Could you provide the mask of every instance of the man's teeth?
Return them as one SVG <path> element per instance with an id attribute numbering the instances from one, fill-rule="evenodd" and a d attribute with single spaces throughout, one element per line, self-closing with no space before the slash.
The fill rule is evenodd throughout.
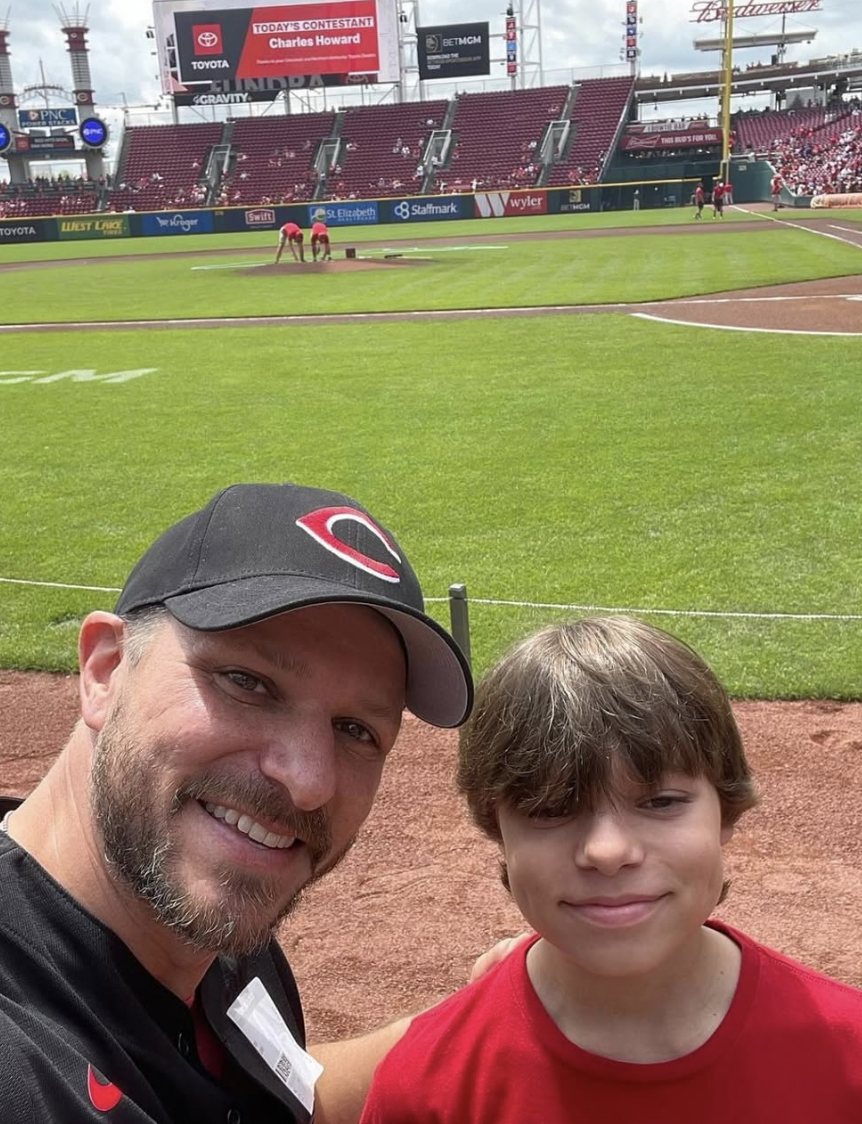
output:
<path id="1" fill-rule="evenodd" d="M 242 814 L 234 809 L 211 803 L 205 803 L 205 809 L 214 817 L 236 828 L 251 839 L 271 849 L 285 849 L 291 846 L 296 840 L 296 836 L 279 835 L 269 831 L 246 814 Z"/>

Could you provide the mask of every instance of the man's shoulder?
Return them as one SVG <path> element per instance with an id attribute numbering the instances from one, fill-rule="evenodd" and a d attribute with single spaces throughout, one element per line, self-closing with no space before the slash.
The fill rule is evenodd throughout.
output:
<path id="1" fill-rule="evenodd" d="M 29 1044 L 13 1020 L 0 1009 L 0 1102 L 3 1124 L 37 1124 L 36 1108 L 33 1101 L 33 1091 L 35 1084 L 29 1060 Z"/>

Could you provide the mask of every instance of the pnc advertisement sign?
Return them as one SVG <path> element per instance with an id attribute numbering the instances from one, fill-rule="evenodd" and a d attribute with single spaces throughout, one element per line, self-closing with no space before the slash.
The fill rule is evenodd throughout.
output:
<path id="1" fill-rule="evenodd" d="M 510 191 L 478 193 L 474 197 L 475 218 L 509 217 L 519 215 L 538 215 L 547 213 L 547 192 L 537 191 Z"/>
<path id="2" fill-rule="evenodd" d="M 377 0 L 330 0 L 326 2 L 249 8 L 206 8 L 197 11 L 175 10 L 174 15 L 177 63 L 181 82 L 188 83 L 226 79 L 280 78 L 318 74 L 378 73 L 381 69 Z"/>
<path id="3" fill-rule="evenodd" d="M 734 18 L 741 19 L 769 16 L 799 15 L 822 10 L 821 0 L 738 0 L 734 5 Z M 728 4 L 723 0 L 694 0 L 691 7 L 690 22 L 707 23 L 722 21 L 727 17 Z"/>
<path id="4" fill-rule="evenodd" d="M 56 220 L 60 240 L 72 240 L 128 237 L 130 232 L 128 215 L 122 214 L 111 214 L 109 215 L 63 217 Z"/>
<path id="5" fill-rule="evenodd" d="M 439 78 L 446 79 L 478 75 L 488 75 L 490 71 L 489 22 L 482 22 L 422 27 L 417 28 L 417 48 L 419 76 L 422 80 Z"/>
<path id="6" fill-rule="evenodd" d="M 43 109 L 27 109 L 18 111 L 19 126 L 24 129 L 40 127 L 73 126 L 77 124 L 77 109 L 73 108 Z"/>

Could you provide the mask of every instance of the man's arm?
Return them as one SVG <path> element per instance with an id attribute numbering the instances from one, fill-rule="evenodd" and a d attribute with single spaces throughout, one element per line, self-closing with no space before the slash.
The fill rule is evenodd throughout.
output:
<path id="1" fill-rule="evenodd" d="M 376 1066 L 403 1036 L 413 1019 L 409 1016 L 363 1036 L 338 1042 L 312 1045 L 308 1050 L 325 1068 L 315 1087 L 315 1103 L 314 1124 L 358 1124 Z"/>

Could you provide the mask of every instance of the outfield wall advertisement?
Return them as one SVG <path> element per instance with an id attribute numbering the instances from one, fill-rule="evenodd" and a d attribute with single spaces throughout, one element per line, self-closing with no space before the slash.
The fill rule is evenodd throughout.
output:
<path id="1" fill-rule="evenodd" d="M 472 208 L 467 206 L 470 201 L 466 196 L 453 196 L 420 197 L 386 200 L 381 203 L 381 221 L 385 223 L 394 223 L 457 220 L 472 216 Z"/>
<path id="2" fill-rule="evenodd" d="M 35 243 L 56 240 L 57 235 L 55 219 L 46 219 L 35 218 L 0 221 L 0 245 L 9 244 Z"/>
<path id="3" fill-rule="evenodd" d="M 103 239 L 128 237 L 130 233 L 129 216 L 125 214 L 111 214 L 100 215 L 78 215 L 59 218 L 55 220 L 60 240 Z"/>
<path id="4" fill-rule="evenodd" d="M 396 0 L 291 0 L 275 5 L 250 7 L 247 0 L 154 0 L 154 24 L 164 93 L 192 97 L 201 84 L 292 78 L 308 84 L 311 76 L 334 76 L 346 84 L 356 75 L 380 82 L 397 82 L 400 77 L 398 30 Z"/>
<path id="5" fill-rule="evenodd" d="M 142 232 L 144 236 L 181 235 L 210 233 L 214 232 L 213 212 L 208 210 L 197 210 L 192 212 L 155 213 L 148 213 L 141 216 Z"/>

